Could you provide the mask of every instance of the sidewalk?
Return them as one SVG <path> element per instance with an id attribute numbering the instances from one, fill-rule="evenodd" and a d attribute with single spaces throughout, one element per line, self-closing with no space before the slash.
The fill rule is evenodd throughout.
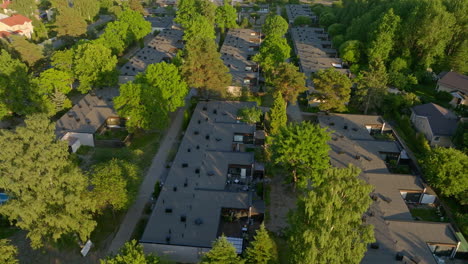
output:
<path id="1" fill-rule="evenodd" d="M 160 178 L 165 169 L 166 162 L 171 149 L 178 137 L 182 128 L 184 116 L 185 107 L 184 107 L 177 110 L 174 119 L 161 142 L 159 149 L 153 160 L 151 165 L 140 187 L 138 195 L 135 202 L 129 209 L 123 221 L 108 250 L 108 253 L 115 253 L 128 241 L 129 241 L 136 226 L 143 212 L 145 205 L 149 201 L 156 183 Z"/>

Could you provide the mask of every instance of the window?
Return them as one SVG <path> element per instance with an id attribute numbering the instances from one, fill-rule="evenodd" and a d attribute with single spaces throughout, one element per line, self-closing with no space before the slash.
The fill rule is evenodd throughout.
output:
<path id="1" fill-rule="evenodd" d="M 243 142 L 243 136 L 241 135 L 235 135 L 234 138 L 234 142 Z"/>
<path id="2" fill-rule="evenodd" d="M 433 137 L 435 138 L 433 139 L 435 142 L 439 142 L 440 141 L 440 137 L 439 136 L 435 136 L 437 137 Z"/>

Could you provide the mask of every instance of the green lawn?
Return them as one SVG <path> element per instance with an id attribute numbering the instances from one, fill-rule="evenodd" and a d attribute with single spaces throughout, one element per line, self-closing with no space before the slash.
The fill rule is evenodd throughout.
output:
<path id="1" fill-rule="evenodd" d="M 444 220 L 442 221 L 440 216 L 437 213 L 436 209 L 434 208 L 412 208 L 414 209 L 410 209 L 410 211 L 413 217 L 416 218 L 416 217 L 423 221 L 438 222 L 446 222 L 447 220 L 446 216 L 445 218 L 444 216 Z"/>

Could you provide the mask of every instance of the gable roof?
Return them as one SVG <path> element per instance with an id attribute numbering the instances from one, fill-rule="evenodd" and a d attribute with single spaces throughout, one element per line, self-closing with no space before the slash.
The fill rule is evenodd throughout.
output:
<path id="1" fill-rule="evenodd" d="M 13 2 L 11 1 L 3 1 L 0 5 L 1 8 L 5 9 L 9 8 L 7 7 Z"/>
<path id="2" fill-rule="evenodd" d="M 468 76 L 460 74 L 456 72 L 449 72 L 443 75 L 443 76 L 438 82 L 439 86 L 441 83 L 442 85 L 452 89 L 461 91 L 466 94 L 468 94 Z"/>
<path id="3" fill-rule="evenodd" d="M 9 26 L 22 25 L 28 22 L 32 22 L 32 20 L 22 15 L 17 14 L 10 17 L 2 19 L 0 19 L 0 23 L 1 23 L 5 24 Z"/>
<path id="4" fill-rule="evenodd" d="M 427 104 L 420 105 L 412 107 L 412 110 L 416 115 L 425 117 L 428 119 L 432 133 L 435 135 L 451 136 L 454 135 L 457 128 L 458 118 L 456 115 L 449 110 L 438 105 L 433 103 L 429 103 Z"/>

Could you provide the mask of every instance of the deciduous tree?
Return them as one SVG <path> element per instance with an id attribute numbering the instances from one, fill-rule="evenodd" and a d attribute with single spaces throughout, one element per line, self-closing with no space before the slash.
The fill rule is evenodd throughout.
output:
<path id="1" fill-rule="evenodd" d="M 291 48 L 287 42 L 286 38 L 272 36 L 274 37 L 267 37 L 262 43 L 260 47 L 259 52 L 254 56 L 253 60 L 259 63 L 262 70 L 265 76 L 266 82 L 272 82 L 272 79 L 275 73 L 275 69 L 279 67 L 280 64 L 290 57 Z"/>
<path id="2" fill-rule="evenodd" d="M 119 55 L 123 53 L 123 52 L 134 39 L 129 31 L 129 26 L 127 23 L 120 21 L 117 21 L 108 23 L 104 32 L 96 41 L 101 44 L 112 50 L 114 55 Z"/>
<path id="3" fill-rule="evenodd" d="M 349 40 L 345 42 L 339 47 L 339 49 L 341 58 L 345 61 L 349 63 L 357 63 L 360 61 L 361 55 L 361 49 L 362 45 L 360 41 L 356 40 Z"/>
<path id="4" fill-rule="evenodd" d="M 446 148 L 438 147 L 433 149 L 423 161 L 423 166 L 426 178 L 434 187 L 438 188 L 443 195 L 459 197 L 468 191 L 468 156 L 463 152 L 453 148 Z"/>
<path id="5" fill-rule="evenodd" d="M 78 13 L 85 19 L 88 21 L 92 22 L 98 13 L 99 13 L 100 5 L 99 1 L 93 0 L 74 0 L 73 3 L 73 8 L 77 9 Z"/>
<path id="6" fill-rule="evenodd" d="M 22 60 L 30 66 L 32 66 L 38 61 L 43 58 L 44 58 L 43 53 L 43 48 L 40 46 L 36 44 L 29 42 L 25 37 L 17 35 L 12 35 L 11 38 L 12 43 L 11 44 L 12 48 L 18 52 Z"/>
<path id="7" fill-rule="evenodd" d="M 400 17 L 394 14 L 393 8 L 389 9 L 377 23 L 377 27 L 372 33 L 370 37 L 371 39 L 368 52 L 369 60 L 372 63 L 377 60 L 385 62 L 388 58 L 390 53 L 393 48 L 395 36 L 395 32 L 397 31 L 400 21 Z"/>
<path id="8" fill-rule="evenodd" d="M 5 239 L 0 239 L 0 263 L 7 264 L 18 264 L 19 262 L 16 257 L 17 255 L 17 248 L 13 245 L 10 244 L 9 240 Z"/>
<path id="9" fill-rule="evenodd" d="M 71 101 L 65 96 L 72 90 L 72 77 L 69 73 L 52 68 L 42 72 L 38 78 L 34 79 L 34 83 L 36 84 L 38 94 L 44 99 L 43 111 L 51 116 L 64 109 L 72 107 Z"/>
<path id="10" fill-rule="evenodd" d="M 223 5 L 216 8 L 215 22 L 222 32 L 227 28 L 236 28 L 237 26 L 236 19 L 237 21 L 237 13 L 236 9 L 232 6 L 231 5 L 228 0 L 224 0 Z"/>
<path id="11" fill-rule="evenodd" d="M 132 37 L 130 42 L 134 41 L 135 40 L 139 40 L 143 38 L 150 33 L 151 33 L 152 28 L 151 27 L 151 23 L 145 20 L 143 16 L 139 12 L 131 10 L 124 10 L 118 17 L 118 21 L 125 23 L 128 25 L 128 29 Z"/>
<path id="12" fill-rule="evenodd" d="M 94 203 L 90 198 L 88 188 L 88 181 L 79 168 L 70 160 L 66 141 L 58 141 L 54 132 L 55 124 L 50 122 L 45 115 L 35 114 L 25 119 L 25 126 L 19 126 L 13 131 L 5 131 L 0 134 L 0 161 L 0 187 L 11 197 L 7 204 L 0 205 L 0 214 L 7 216 L 10 221 L 14 221 L 16 226 L 28 231 L 27 237 L 31 240 L 31 247 L 39 248 L 49 241 L 55 241 L 67 234 L 77 234 L 82 241 L 86 241 L 96 224 L 91 217 L 95 207 Z"/>
<path id="13" fill-rule="evenodd" d="M 271 261 L 276 261 L 277 257 L 276 246 L 274 241 L 270 237 L 263 223 L 262 223 L 260 227 L 256 232 L 254 239 L 246 250 L 246 254 L 245 258 L 246 260 L 246 264 L 267 264 L 273 262 Z"/>
<path id="14" fill-rule="evenodd" d="M 323 180 L 323 173 L 329 166 L 329 158 L 328 153 L 330 148 L 327 142 L 331 138 L 328 132 L 317 125 L 306 122 L 298 124 L 289 124 L 277 133 L 269 137 L 271 146 L 270 147 L 272 155 L 271 159 L 273 163 L 280 166 L 291 173 L 294 183 L 301 188 L 307 187 L 311 180 L 313 184 L 320 184 Z"/>
<path id="15" fill-rule="evenodd" d="M 122 248 L 120 249 L 118 254 L 112 257 L 109 257 L 104 260 L 100 260 L 100 264 L 130 264 L 128 263 L 135 264 L 156 264 L 160 263 L 159 258 L 153 255 L 145 255 L 143 251 L 143 247 L 140 245 L 138 245 L 136 240 L 131 240 L 133 241 L 126 242 Z"/>
<path id="16" fill-rule="evenodd" d="M 291 251 L 290 258 L 290 263 L 300 264 L 321 263 L 345 263 L 356 264 L 360 263 L 367 249 L 367 244 L 374 241 L 373 230 L 371 225 L 363 223 L 362 217 L 372 202 L 369 196 L 372 187 L 358 178 L 360 171 L 355 166 L 342 169 L 334 168 L 327 169 L 324 176 L 326 180 L 316 185 L 313 190 L 308 191 L 305 196 L 300 198 L 296 208 L 289 220 L 289 243 Z"/>
<path id="17" fill-rule="evenodd" d="M 352 84 L 351 80 L 344 74 L 339 72 L 333 68 L 327 68 L 329 69 L 319 71 L 313 76 L 313 80 L 314 86 L 317 91 L 315 95 L 321 101 L 319 107 L 320 110 L 325 111 L 333 110 L 338 111 L 346 111 L 346 103 L 348 103 L 350 96 Z"/>
<path id="18" fill-rule="evenodd" d="M 384 64 L 380 60 L 376 60 L 374 64 L 371 67 L 369 71 L 364 71 L 360 77 L 357 85 L 355 93 L 353 97 L 358 103 L 359 107 L 364 110 L 364 114 L 367 114 L 369 110 L 374 110 L 380 108 L 388 89 L 387 84 L 387 75 Z"/>
<path id="19" fill-rule="evenodd" d="M 240 108 L 237 114 L 241 119 L 241 121 L 251 124 L 256 124 L 254 123 L 260 122 L 261 117 L 263 113 L 262 110 L 255 106 L 251 107 Z"/>
<path id="20" fill-rule="evenodd" d="M 16 1 L 12 1 L 11 6 L 10 4 L 9 9 L 15 10 L 17 13 L 21 14 L 30 18 L 34 17 L 35 13 L 37 9 L 37 2 L 34 0 L 14 0 Z"/>
<path id="21" fill-rule="evenodd" d="M 203 256 L 200 264 L 216 264 L 220 263 L 227 264 L 243 264 L 244 262 L 237 254 L 234 246 L 229 242 L 225 236 L 222 236 L 216 240 L 213 244 L 212 249 Z"/>
<path id="22" fill-rule="evenodd" d="M 278 15 L 270 15 L 266 18 L 265 22 L 262 27 L 262 33 L 266 35 L 268 37 L 274 37 L 278 38 L 283 37 L 286 33 L 288 29 L 289 26 L 287 21 L 282 17 Z"/>
<path id="23" fill-rule="evenodd" d="M 85 20 L 75 8 L 65 7 L 58 10 L 58 14 L 56 16 L 56 21 L 55 23 L 58 36 L 64 36 L 77 37 L 82 35 L 87 32 L 87 24 Z"/>
<path id="24" fill-rule="evenodd" d="M 271 82 L 274 87 L 282 94 L 284 99 L 292 104 L 296 104 L 297 97 L 300 93 L 304 92 L 308 89 L 305 85 L 305 77 L 304 73 L 300 72 L 298 67 L 290 63 L 283 62 L 274 70 L 273 79 Z"/>
<path id="25" fill-rule="evenodd" d="M 279 91 L 275 91 L 277 92 L 274 92 L 274 100 L 273 105 L 270 109 L 270 112 L 268 113 L 269 123 L 269 132 L 272 136 L 273 135 L 279 132 L 281 128 L 285 127 L 287 123 L 287 113 L 286 115 L 287 108 L 287 104 L 283 98 L 283 97 Z"/>

